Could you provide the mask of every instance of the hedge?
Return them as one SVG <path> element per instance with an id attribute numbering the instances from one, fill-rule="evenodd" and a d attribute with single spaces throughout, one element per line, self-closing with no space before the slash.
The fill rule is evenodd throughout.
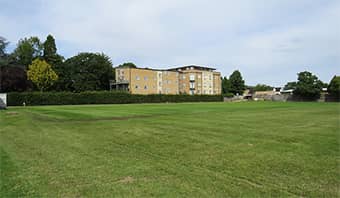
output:
<path id="1" fill-rule="evenodd" d="M 223 97 L 220 95 L 162 95 L 158 94 L 146 95 L 136 95 L 123 92 L 96 91 L 98 92 L 82 92 L 78 93 L 68 92 L 16 92 L 8 93 L 7 97 L 8 106 L 22 106 L 24 102 L 27 105 L 66 105 L 89 104 L 116 104 L 139 103 L 159 103 L 170 102 L 174 103 L 179 102 L 206 102 L 223 101 Z"/>

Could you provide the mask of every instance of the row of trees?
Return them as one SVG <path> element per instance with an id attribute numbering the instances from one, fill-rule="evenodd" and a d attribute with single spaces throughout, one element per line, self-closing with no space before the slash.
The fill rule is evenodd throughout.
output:
<path id="1" fill-rule="evenodd" d="M 330 96 L 338 100 L 340 96 L 340 76 L 334 76 L 331 80 L 329 84 L 325 83 L 318 79 L 318 77 L 310 72 L 306 71 L 298 73 L 298 77 L 297 81 L 292 82 L 288 82 L 284 87 L 285 91 L 286 90 L 292 89 L 293 91 L 294 96 L 304 100 L 314 100 L 320 98 L 321 92 L 323 88 L 327 88 L 327 91 Z"/>
<path id="2" fill-rule="evenodd" d="M 114 72 L 110 58 L 106 55 L 102 53 L 81 53 L 67 59 L 57 53 L 57 49 L 55 41 L 52 35 L 48 35 L 45 41 L 42 43 L 38 37 L 33 37 L 21 39 L 12 53 L 7 53 L 6 49 L 9 44 L 5 38 L 0 37 L 0 92 L 24 91 L 37 90 L 43 91 L 47 90 L 52 91 L 71 91 L 76 92 L 98 90 L 109 90 L 109 80 L 114 78 Z"/>
<path id="3" fill-rule="evenodd" d="M 298 77 L 297 81 L 293 82 L 289 82 L 284 86 L 284 90 L 288 90 L 292 89 L 295 97 L 300 99 L 307 100 L 314 100 L 319 98 L 321 94 L 322 88 L 327 88 L 328 94 L 335 99 L 339 99 L 340 95 L 340 76 L 334 76 L 332 80 L 331 80 L 329 84 L 325 83 L 318 79 L 318 77 L 310 72 L 306 71 L 298 73 Z M 273 87 L 268 85 L 262 84 L 258 84 L 255 86 L 246 86 L 242 77 L 241 73 L 237 70 L 229 76 L 229 80 L 227 77 L 222 78 L 222 94 L 228 96 L 239 95 L 243 94 L 244 90 L 248 88 L 251 92 L 260 91 L 268 91 L 273 90 Z"/>

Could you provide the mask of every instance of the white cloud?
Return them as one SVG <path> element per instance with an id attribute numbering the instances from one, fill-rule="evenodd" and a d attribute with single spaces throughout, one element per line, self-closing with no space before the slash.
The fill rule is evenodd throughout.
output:
<path id="1" fill-rule="evenodd" d="M 124 61 L 135 61 L 138 65 L 158 68 L 184 64 L 197 64 L 215 66 L 225 75 L 229 75 L 234 69 L 240 69 L 249 84 L 262 83 L 281 85 L 288 80 L 295 80 L 297 72 L 304 70 L 315 72 L 325 81 L 329 81 L 332 75 L 339 74 L 337 67 L 340 63 L 339 34 L 340 2 L 333 0 L 300 1 L 288 0 L 257 1 L 247 0 L 236 1 L 216 0 L 207 1 L 201 0 L 112 0 L 75 0 L 71 1 L 65 0 L 54 1 L 38 0 L 32 2 L 10 3 L 6 6 L 7 12 L 0 9 L 0 24 L 5 24 L 4 36 L 13 42 L 25 36 L 36 35 L 43 37 L 50 33 L 56 37 L 61 53 L 70 56 L 80 51 L 101 51 L 111 56 L 114 63 L 118 64 Z M 10 9 L 21 9 L 20 15 Z"/>

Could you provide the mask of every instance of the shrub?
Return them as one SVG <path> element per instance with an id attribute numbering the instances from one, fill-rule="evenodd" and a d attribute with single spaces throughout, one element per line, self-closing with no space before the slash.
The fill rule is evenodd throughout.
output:
<path id="1" fill-rule="evenodd" d="M 224 96 L 223 97 L 231 98 L 235 96 L 234 95 L 233 93 L 226 93 L 222 95 Z"/>
<path id="2" fill-rule="evenodd" d="M 65 105 L 88 104 L 115 104 L 138 103 L 155 103 L 170 102 L 174 103 L 179 102 L 206 102 L 223 101 L 223 97 L 220 95 L 161 95 L 157 94 L 147 95 L 135 95 L 124 92 L 97 91 L 96 91 L 89 92 L 82 92 L 78 93 L 68 92 L 22 92 L 20 93 L 16 92 L 8 93 L 8 106 L 21 106 L 25 102 L 26 105 Z"/>

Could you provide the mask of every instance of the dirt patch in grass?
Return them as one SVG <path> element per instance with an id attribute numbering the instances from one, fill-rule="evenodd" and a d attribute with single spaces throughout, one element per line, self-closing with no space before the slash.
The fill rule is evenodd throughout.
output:
<path id="1" fill-rule="evenodd" d="M 32 114 L 34 119 L 42 121 L 59 122 L 88 122 L 107 121 L 114 121 L 136 119 L 148 118 L 157 117 L 163 115 L 163 114 L 145 115 L 136 115 L 117 117 L 111 117 L 93 118 L 84 118 L 70 119 L 64 118 L 66 119 L 55 118 L 47 116 L 45 116 L 41 114 Z"/>
<path id="2" fill-rule="evenodd" d="M 119 183 L 132 183 L 136 180 L 132 177 L 130 176 L 126 176 L 128 177 L 125 177 L 117 181 Z"/>
<path id="3" fill-rule="evenodd" d="M 6 115 L 13 116 L 14 115 L 18 115 L 18 112 L 6 112 Z"/>

